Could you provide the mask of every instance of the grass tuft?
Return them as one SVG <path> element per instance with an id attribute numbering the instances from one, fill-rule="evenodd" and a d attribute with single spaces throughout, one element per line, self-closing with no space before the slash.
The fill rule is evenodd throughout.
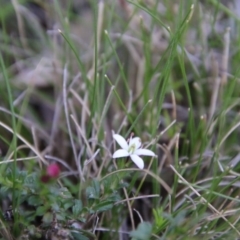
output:
<path id="1" fill-rule="evenodd" d="M 236 239 L 240 238 L 239 223 L 239 190 L 240 186 L 239 147 L 239 104 L 239 60 L 239 4 L 235 1 L 134 1 L 130 0 L 102 1 L 71 0 L 67 1 L 13 1 L 3 1 L 0 13 L 0 196 L 1 203 L 0 226 L 0 239 L 121 239 L 125 240 L 170 239 Z M 144 161 L 144 168 L 135 168 L 140 164 Z M 113 134 L 122 135 L 115 140 Z"/>

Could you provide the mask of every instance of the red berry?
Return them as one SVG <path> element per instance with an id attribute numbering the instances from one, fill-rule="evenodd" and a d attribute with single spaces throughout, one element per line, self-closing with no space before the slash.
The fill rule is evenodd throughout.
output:
<path id="1" fill-rule="evenodd" d="M 50 177 L 47 175 L 42 175 L 40 179 L 42 183 L 48 183 L 50 181 Z"/>
<path id="2" fill-rule="evenodd" d="M 59 164 L 53 163 L 55 164 L 50 164 L 47 168 L 47 175 L 52 178 L 56 178 L 58 177 L 60 173 L 60 169 L 58 165 Z"/>

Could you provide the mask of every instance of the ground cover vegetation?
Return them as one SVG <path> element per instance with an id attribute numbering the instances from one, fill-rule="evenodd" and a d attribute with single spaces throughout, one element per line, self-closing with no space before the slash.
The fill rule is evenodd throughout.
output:
<path id="1" fill-rule="evenodd" d="M 102 1 L 66 0 L 0 0 L 0 189 L 0 239 L 80 239 L 85 240 L 100 239 L 143 240 L 156 239 L 240 239 L 239 225 L 240 149 L 240 114 L 240 67 L 240 4 L 238 0 L 221 1 L 211 0 L 155 0 L 108 0 Z"/>

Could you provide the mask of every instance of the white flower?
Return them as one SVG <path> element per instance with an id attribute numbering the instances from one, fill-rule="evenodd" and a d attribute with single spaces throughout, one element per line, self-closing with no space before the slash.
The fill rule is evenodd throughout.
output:
<path id="1" fill-rule="evenodd" d="M 128 157 L 130 156 L 131 160 L 141 169 L 145 168 L 144 167 L 144 164 L 143 159 L 138 156 L 140 155 L 150 156 L 154 157 L 156 156 L 155 153 L 147 149 L 143 149 L 139 147 L 141 147 L 141 139 L 138 137 L 133 137 L 135 138 L 130 137 L 129 144 L 121 135 L 115 134 L 113 136 L 114 140 L 115 139 L 122 149 L 120 149 L 114 152 L 113 157 L 113 158 Z"/>

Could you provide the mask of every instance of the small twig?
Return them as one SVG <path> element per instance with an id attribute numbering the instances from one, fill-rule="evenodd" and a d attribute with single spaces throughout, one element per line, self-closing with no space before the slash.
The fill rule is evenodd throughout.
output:
<path id="1" fill-rule="evenodd" d="M 28 148 L 32 150 L 39 158 L 43 163 L 48 164 L 47 161 L 46 161 L 38 150 L 34 148 L 34 146 L 32 145 L 24 138 L 18 133 L 14 133 L 13 130 L 14 129 L 12 129 L 2 122 L 0 120 L 0 126 L 1 126 L 13 134 L 15 134 L 17 137 L 19 139 L 28 146 Z"/>
<path id="2" fill-rule="evenodd" d="M 81 180 L 85 181 L 82 172 L 81 165 L 82 164 L 78 163 L 78 158 L 75 143 L 73 137 L 72 131 L 69 118 L 69 114 L 67 96 L 67 78 L 68 80 L 67 71 L 67 67 L 66 64 L 64 68 L 63 81 L 63 98 L 64 108 L 66 120 L 68 131 L 71 143 L 72 148 L 74 155 L 75 162 L 77 167 L 78 167 L 79 173 Z"/>

